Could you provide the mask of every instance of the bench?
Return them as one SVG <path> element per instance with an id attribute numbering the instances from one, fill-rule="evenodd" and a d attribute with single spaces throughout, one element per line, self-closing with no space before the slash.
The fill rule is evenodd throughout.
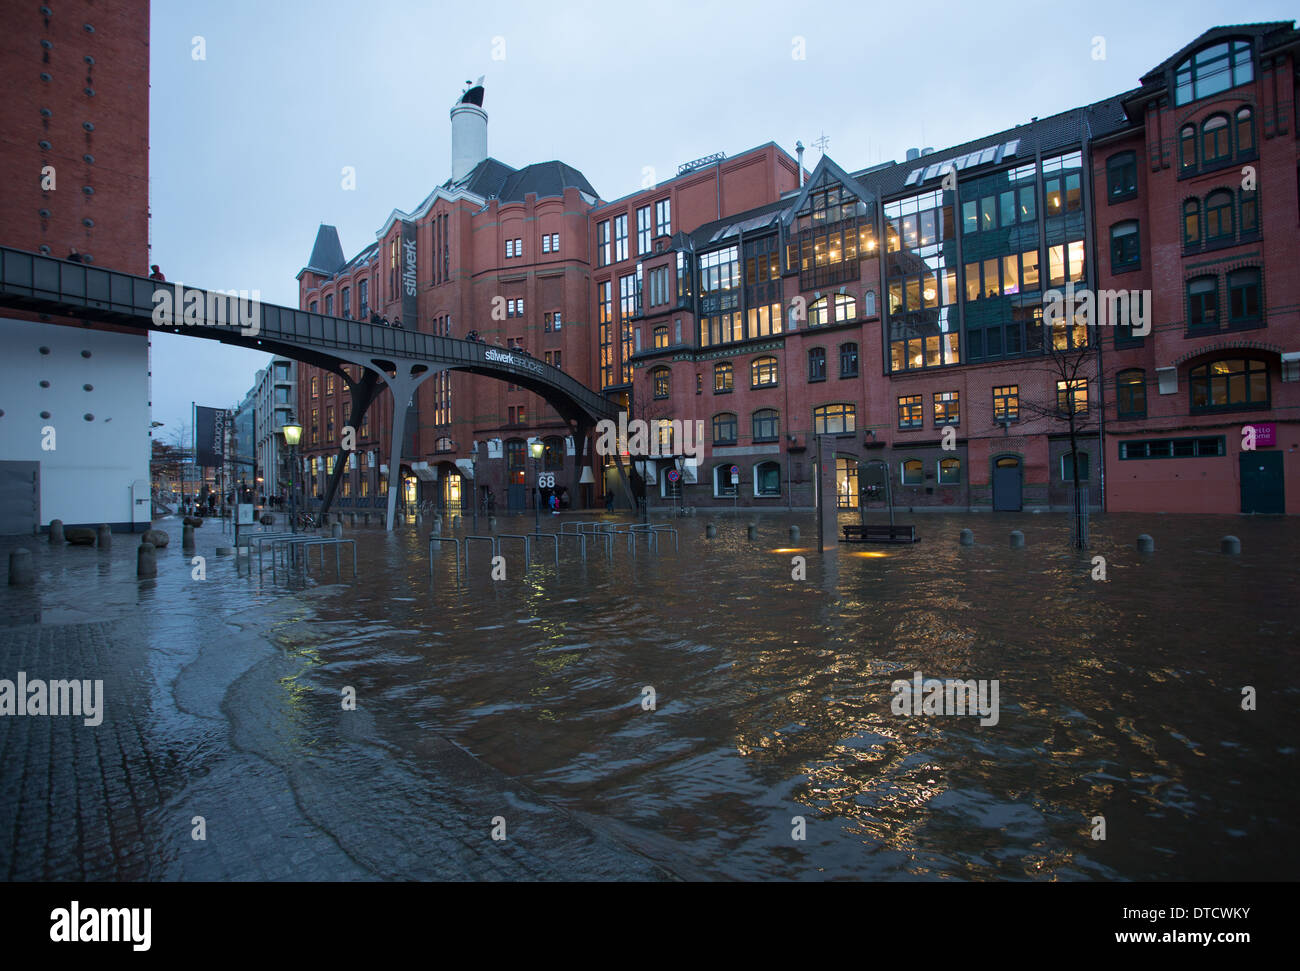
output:
<path id="1" fill-rule="evenodd" d="M 913 543 L 920 542 L 913 525 L 865 524 L 851 524 L 842 527 L 844 536 L 842 543 Z"/>

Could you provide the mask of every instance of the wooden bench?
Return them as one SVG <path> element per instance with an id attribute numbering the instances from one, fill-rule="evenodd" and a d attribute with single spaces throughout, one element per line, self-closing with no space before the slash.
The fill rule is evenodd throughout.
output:
<path id="1" fill-rule="evenodd" d="M 864 524 L 850 524 L 842 527 L 844 536 L 842 543 L 915 543 L 919 541 L 914 525 Z"/>

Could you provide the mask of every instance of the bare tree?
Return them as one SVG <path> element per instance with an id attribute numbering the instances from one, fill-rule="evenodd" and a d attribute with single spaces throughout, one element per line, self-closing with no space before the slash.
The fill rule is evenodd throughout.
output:
<path id="1" fill-rule="evenodd" d="M 1073 513 L 1071 546 L 1083 550 L 1088 546 L 1086 525 L 1087 507 L 1081 489 L 1078 440 L 1080 433 L 1099 426 L 1098 415 L 1102 402 L 1103 386 L 1097 376 L 1095 331 L 1076 319 L 1046 328 L 1047 347 L 1041 365 L 1034 369 L 1046 373 L 1051 384 L 1046 400 L 1024 399 L 1019 406 L 1028 414 L 1065 425 L 1069 440 L 1073 483 Z M 1095 407 L 1088 401 L 1095 387 Z"/>

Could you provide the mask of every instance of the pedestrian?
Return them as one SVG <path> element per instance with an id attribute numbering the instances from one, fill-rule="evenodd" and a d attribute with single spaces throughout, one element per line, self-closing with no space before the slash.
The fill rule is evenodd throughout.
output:
<path id="1" fill-rule="evenodd" d="M 606 512 L 612 512 L 614 503 L 614 497 L 612 492 L 606 492 L 604 499 L 605 508 Z"/>
<path id="2" fill-rule="evenodd" d="M 150 266 L 151 272 L 149 279 L 164 283 L 166 279 L 157 264 L 155 264 Z"/>

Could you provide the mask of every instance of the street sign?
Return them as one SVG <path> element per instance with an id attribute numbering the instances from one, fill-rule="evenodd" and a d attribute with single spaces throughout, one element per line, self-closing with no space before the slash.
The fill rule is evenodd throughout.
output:
<path id="1" fill-rule="evenodd" d="M 255 508 L 253 504 L 249 503 L 239 503 L 237 506 L 237 525 L 255 525 Z"/>
<path id="2" fill-rule="evenodd" d="M 680 472 L 675 469 L 671 469 L 667 474 L 668 481 L 674 483 L 678 482 L 681 476 Z"/>
<path id="3" fill-rule="evenodd" d="M 732 485 L 737 485 L 739 482 L 739 475 L 740 471 L 739 466 L 733 465 L 730 469 L 730 477 Z"/>

